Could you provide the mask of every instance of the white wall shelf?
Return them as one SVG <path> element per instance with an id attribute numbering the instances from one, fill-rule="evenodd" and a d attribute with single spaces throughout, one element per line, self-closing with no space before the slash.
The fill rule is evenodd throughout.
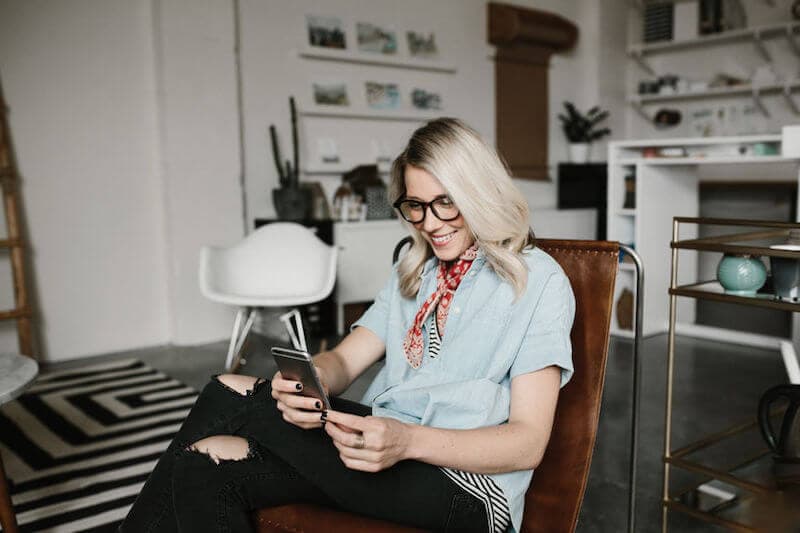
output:
<path id="1" fill-rule="evenodd" d="M 800 81 L 795 80 L 787 83 L 766 85 L 758 87 L 747 84 L 727 87 L 711 88 L 705 91 L 687 92 L 667 94 L 651 94 L 635 95 L 628 98 L 629 103 L 638 104 L 658 103 L 662 102 L 708 98 L 731 96 L 748 95 L 756 93 L 762 94 L 787 93 L 791 96 L 791 92 L 795 89 L 800 88 Z"/>
<path id="2" fill-rule="evenodd" d="M 456 73 L 457 69 L 454 65 L 443 63 L 436 59 L 412 58 L 400 56 L 394 56 L 348 50 L 343 50 L 307 47 L 298 50 L 298 55 L 303 58 L 330 61 L 336 61 L 367 65 L 428 71 L 449 74 Z"/>
<path id="3" fill-rule="evenodd" d="M 367 163 L 355 163 L 351 165 L 344 165 L 339 163 L 328 166 L 312 167 L 303 168 L 300 172 L 305 175 L 314 175 L 327 176 L 325 175 L 338 176 L 347 172 L 348 172 L 360 164 L 369 164 Z M 379 174 L 388 174 L 389 170 L 378 170 Z"/>
<path id="4" fill-rule="evenodd" d="M 800 107 L 793 94 L 794 90 L 800 88 L 800 81 L 792 81 L 787 83 L 756 86 L 748 84 L 729 87 L 714 88 L 703 91 L 668 94 L 642 95 L 631 96 L 627 99 L 631 105 L 648 120 L 652 118 L 642 109 L 643 105 L 672 101 L 695 100 L 695 99 L 746 96 L 751 97 L 758 108 L 767 118 L 771 114 L 761 100 L 761 95 L 782 94 L 787 104 L 795 115 L 800 114 Z"/>
<path id="5" fill-rule="evenodd" d="M 650 54 L 660 53 L 689 48 L 695 48 L 712 45 L 718 45 L 736 41 L 742 41 L 751 39 L 755 42 L 759 42 L 763 39 L 783 36 L 787 38 L 794 53 L 800 55 L 795 39 L 800 30 L 800 22 L 756 26 L 749 28 L 738 29 L 685 40 L 635 44 L 629 47 L 629 55 L 641 57 Z"/>
<path id="6" fill-rule="evenodd" d="M 781 134 L 759 134 L 757 135 L 727 136 L 703 137 L 689 137 L 653 140 L 617 141 L 615 145 L 623 154 L 628 153 L 638 153 L 639 149 L 653 146 L 664 147 L 687 146 L 706 146 L 737 145 L 755 143 L 781 143 Z"/>
<path id="7" fill-rule="evenodd" d="M 635 208 L 621 208 L 617 210 L 616 209 L 616 214 L 622 216 L 635 216 L 636 212 Z"/>
<path id="8" fill-rule="evenodd" d="M 362 120 L 397 121 L 410 122 L 423 122 L 437 118 L 441 115 L 441 110 L 437 113 L 410 113 L 406 110 L 399 110 L 383 109 L 377 110 L 352 108 L 336 109 L 332 106 L 329 108 L 324 108 L 320 106 L 315 108 L 306 108 L 298 110 L 298 115 L 308 117 L 338 118 Z"/>
<path id="9" fill-rule="evenodd" d="M 772 155 L 768 156 L 702 156 L 680 157 L 656 157 L 624 158 L 618 160 L 618 164 L 632 165 L 637 164 L 656 166 L 719 164 L 738 164 L 761 163 L 790 162 L 796 160 L 793 158 L 789 158 L 777 155 Z"/>

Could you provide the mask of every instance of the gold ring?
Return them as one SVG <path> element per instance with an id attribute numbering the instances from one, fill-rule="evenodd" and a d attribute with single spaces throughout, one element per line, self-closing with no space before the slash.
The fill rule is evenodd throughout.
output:
<path id="1" fill-rule="evenodd" d="M 358 449 L 362 449 L 365 448 L 365 440 L 363 436 L 364 435 L 357 435 L 357 439 L 355 447 Z"/>

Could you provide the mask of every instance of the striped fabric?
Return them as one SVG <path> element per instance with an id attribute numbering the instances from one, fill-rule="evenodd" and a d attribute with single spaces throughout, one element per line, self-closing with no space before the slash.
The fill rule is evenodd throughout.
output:
<path id="1" fill-rule="evenodd" d="M 428 355 L 432 358 L 438 357 L 441 347 L 441 337 L 438 328 L 437 322 L 432 315 L 428 322 L 429 335 L 428 338 Z"/>
<path id="2" fill-rule="evenodd" d="M 511 524 L 511 518 L 508 503 L 502 490 L 489 475 L 481 474 L 476 474 L 448 468 L 440 468 L 444 473 L 460 487 L 483 502 L 486 508 L 488 521 L 488 531 L 495 533 L 502 533 L 507 531 Z M 438 330 L 437 321 L 431 317 L 427 324 L 429 333 L 428 338 L 428 355 L 433 358 L 438 357 L 442 340 Z"/>
<path id="3" fill-rule="evenodd" d="M 446 475 L 464 490 L 477 498 L 484 503 L 487 511 L 488 525 L 488 531 L 495 533 L 505 533 L 511 525 L 510 511 L 502 489 L 494 481 L 490 476 L 483 474 L 476 474 L 448 468 L 440 468 Z"/>
<path id="4" fill-rule="evenodd" d="M 197 396 L 195 390 L 135 360 L 122 360 L 63 371 L 42 374 L 26 394 L 0 408 L 0 450 L 11 485 L 11 495 L 22 531 L 114 531 L 126 514 L 155 464 L 188 413 Z"/>

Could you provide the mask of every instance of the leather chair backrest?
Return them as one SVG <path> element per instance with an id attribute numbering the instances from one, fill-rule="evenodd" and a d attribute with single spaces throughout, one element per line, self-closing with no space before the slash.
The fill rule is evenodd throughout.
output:
<path id="1" fill-rule="evenodd" d="M 585 489 L 597 431 L 608 349 L 611 314 L 619 250 L 617 243 L 598 241 L 567 241 L 538 239 L 537 246 L 552 256 L 561 266 L 570 280 L 576 301 L 576 312 L 571 335 L 575 373 L 570 381 L 560 392 L 553 431 L 542 462 L 536 470 L 527 494 L 522 529 L 523 533 L 574 531 Z"/>

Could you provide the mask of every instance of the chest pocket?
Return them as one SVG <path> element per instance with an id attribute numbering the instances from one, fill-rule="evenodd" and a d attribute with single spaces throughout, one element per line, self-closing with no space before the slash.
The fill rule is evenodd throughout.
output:
<path id="1" fill-rule="evenodd" d="M 450 324 L 449 316 L 439 358 L 449 374 L 465 379 L 481 379 L 497 373 L 498 365 L 502 366 L 502 360 L 506 359 L 510 351 L 508 333 L 512 315 L 509 307 L 490 303 L 486 305 L 473 307 L 471 312 L 465 314 L 463 310 L 456 324 Z"/>

